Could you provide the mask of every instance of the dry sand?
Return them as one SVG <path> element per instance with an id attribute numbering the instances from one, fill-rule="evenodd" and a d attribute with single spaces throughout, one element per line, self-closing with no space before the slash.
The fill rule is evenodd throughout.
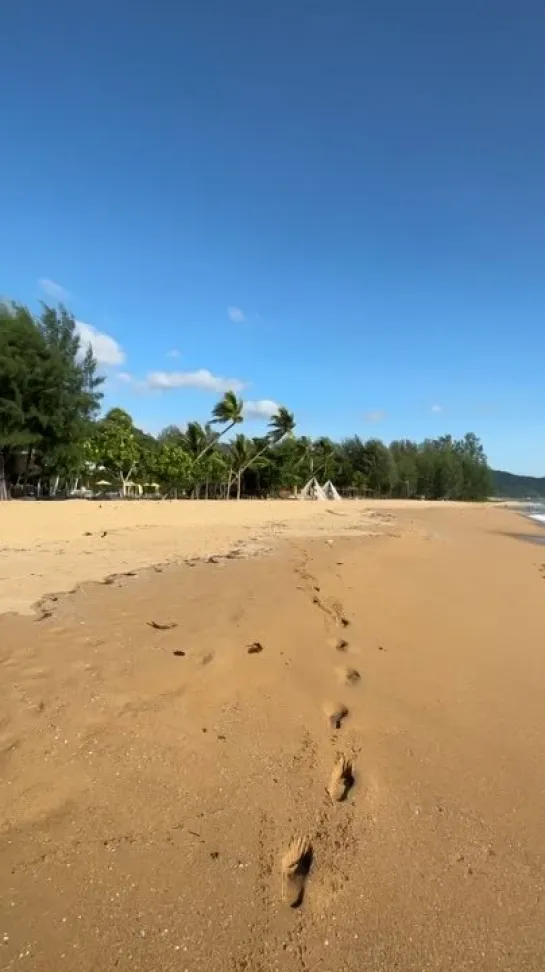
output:
<path id="1" fill-rule="evenodd" d="M 1 714 L 0 969 L 143 972 L 303 972 L 541 970 L 545 967 L 545 704 L 545 549 L 518 538 L 533 533 L 523 520 L 505 510 L 440 504 L 343 505 L 241 503 L 237 504 L 7 504 L 0 507 L 2 610 L 28 612 L 33 601 L 44 598 L 38 613 L 0 615 Z M 305 859 L 300 865 L 287 853 L 293 837 Z M 288 907 L 294 888 L 302 901 L 297 909 Z M 196 560 L 232 551 L 231 559 Z"/>

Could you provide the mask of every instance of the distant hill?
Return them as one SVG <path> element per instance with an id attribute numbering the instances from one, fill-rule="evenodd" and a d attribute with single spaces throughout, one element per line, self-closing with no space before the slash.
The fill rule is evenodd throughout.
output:
<path id="1" fill-rule="evenodd" d="M 527 499 L 545 499 L 545 477 L 540 478 L 536 477 L 517 475 L 504 471 L 492 470 L 492 476 L 494 484 L 494 494 L 499 497 L 522 500 Z"/>

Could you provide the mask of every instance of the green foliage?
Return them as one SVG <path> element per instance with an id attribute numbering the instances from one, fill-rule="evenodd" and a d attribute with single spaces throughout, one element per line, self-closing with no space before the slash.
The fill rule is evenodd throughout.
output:
<path id="1" fill-rule="evenodd" d="M 295 419 L 293 413 L 283 406 L 279 406 L 278 410 L 272 417 L 269 423 L 269 430 L 272 441 L 278 442 L 290 435 L 292 435 L 295 428 Z"/>
<path id="2" fill-rule="evenodd" d="M 287 438 L 272 449 L 269 454 L 269 463 L 267 467 L 266 474 L 261 476 L 261 484 L 264 490 L 270 489 L 274 492 L 285 489 L 293 491 L 302 487 L 309 478 L 309 451 L 310 439 L 297 439 Z"/>
<path id="3" fill-rule="evenodd" d="M 228 456 L 234 472 L 237 473 L 250 461 L 255 453 L 255 448 L 254 443 L 243 434 L 238 434 L 228 448 Z"/>
<path id="4" fill-rule="evenodd" d="M 312 474 L 325 481 L 330 480 L 336 480 L 338 477 L 340 462 L 340 455 L 339 448 L 332 440 L 327 437 L 320 437 L 311 444 L 310 455 L 312 459 Z"/>
<path id="5" fill-rule="evenodd" d="M 418 448 L 416 444 L 408 440 L 399 440 L 391 443 L 390 448 L 390 453 L 395 464 L 397 472 L 397 482 L 396 489 L 399 496 L 411 497 L 416 495 L 418 484 Z"/>
<path id="6" fill-rule="evenodd" d="M 25 308 L 3 304 L 0 308 L 0 447 L 3 451 L 7 447 L 21 448 L 40 441 L 40 400 L 47 360 L 47 347 L 43 336 L 36 322 Z"/>
<path id="7" fill-rule="evenodd" d="M 490 474 L 482 446 L 478 439 L 471 433 L 465 436 L 463 440 L 453 440 L 451 436 L 444 436 L 435 440 L 426 440 L 419 446 L 416 454 L 417 494 L 432 499 L 480 500 L 491 495 L 493 489 Z"/>
<path id="8" fill-rule="evenodd" d="M 25 308 L 18 305 L 2 304 L 0 308 L 0 499 L 8 495 L 4 470 L 17 467 L 20 455 L 26 452 L 28 469 L 32 456 L 42 470 L 52 473 L 81 465 L 85 441 L 101 400 L 100 386 L 103 380 L 96 374 L 96 362 L 90 348 L 83 354 L 73 317 L 62 307 L 57 310 L 44 306 L 40 317 L 35 317 Z"/>
<path id="9" fill-rule="evenodd" d="M 263 454 L 268 449 L 269 445 L 268 440 L 262 449 L 258 440 L 249 439 L 242 434 L 238 434 L 228 448 L 228 458 L 232 472 L 235 477 L 237 485 L 237 498 L 240 499 L 242 486 L 242 476 L 251 465 L 257 466 L 258 464 L 262 467 L 266 465 L 266 461 Z"/>
<path id="10" fill-rule="evenodd" d="M 201 449 L 197 457 L 199 459 L 212 449 L 222 436 L 226 434 L 236 425 L 242 423 L 244 419 L 243 412 L 244 404 L 242 400 L 238 398 L 233 391 L 227 391 L 219 402 L 217 402 L 212 411 L 212 418 L 209 426 L 206 427 L 206 442 Z M 221 424 L 225 426 L 223 430 L 216 436 L 212 436 L 210 426 L 214 424 Z M 196 425 L 199 423 L 189 423 Z"/>
<path id="11" fill-rule="evenodd" d="M 179 444 L 164 442 L 158 452 L 155 468 L 159 481 L 166 486 L 168 493 L 173 489 L 185 490 L 191 485 L 193 472 L 194 460 L 190 454 Z"/>
<path id="12" fill-rule="evenodd" d="M 177 425 L 169 425 L 162 430 L 157 437 L 157 441 L 160 443 L 167 443 L 180 445 L 184 443 L 184 433 Z"/>
<path id="13" fill-rule="evenodd" d="M 228 463 L 227 456 L 218 451 L 211 451 L 196 463 L 195 476 L 196 481 L 201 482 L 216 486 L 222 483 L 226 480 L 227 476 Z"/>
<path id="14" fill-rule="evenodd" d="M 219 402 L 214 407 L 212 412 L 213 416 L 212 422 L 216 424 L 223 424 L 230 427 L 243 421 L 243 402 L 231 391 L 227 391 Z"/>
<path id="15" fill-rule="evenodd" d="M 103 470 L 117 482 L 123 495 L 125 493 L 127 484 L 135 472 L 143 453 L 142 446 L 130 415 L 122 409 L 116 408 L 109 411 L 103 419 L 97 423 L 93 436 L 89 441 L 87 446 L 89 459 L 98 471 Z"/>
<path id="16" fill-rule="evenodd" d="M 378 439 L 371 439 L 365 443 L 363 454 L 364 458 L 362 471 L 369 490 L 376 495 L 390 495 L 397 484 L 397 469 L 393 455 L 387 447 Z"/>
<path id="17" fill-rule="evenodd" d="M 203 427 L 199 422 L 191 421 L 187 425 L 183 438 L 183 443 L 188 452 L 196 459 L 204 455 L 214 444 L 218 437 L 213 434 L 209 426 Z"/>

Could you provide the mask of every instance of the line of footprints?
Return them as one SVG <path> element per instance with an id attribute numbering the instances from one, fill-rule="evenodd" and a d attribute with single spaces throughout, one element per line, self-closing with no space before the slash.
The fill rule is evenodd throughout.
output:
<path id="1" fill-rule="evenodd" d="M 282 891 L 282 898 L 290 907 L 295 908 L 301 903 L 303 897 L 305 881 L 312 862 L 312 846 L 309 836 L 296 836 L 291 842 L 281 861 Z M 333 801 L 342 801 L 353 784 L 354 780 L 351 761 L 341 754 L 335 765 L 328 788 L 328 793 Z"/>
<path id="2" fill-rule="evenodd" d="M 312 863 L 313 853 L 312 844 L 309 835 L 299 835 L 294 837 L 281 860 L 281 891 L 283 901 L 292 908 L 297 908 L 302 902 L 306 879 Z M 333 802 L 342 802 L 354 784 L 353 766 L 351 760 L 344 755 L 340 755 L 335 763 L 327 789 L 327 793 Z M 334 702 L 324 705 L 324 712 L 332 729 L 339 729 L 348 713 L 348 707 L 343 702 Z M 354 668 L 346 668 L 339 671 L 344 684 L 353 685 L 359 681 L 360 674 Z M 334 646 L 338 652 L 347 651 L 348 643 L 343 639 L 334 639 Z"/>

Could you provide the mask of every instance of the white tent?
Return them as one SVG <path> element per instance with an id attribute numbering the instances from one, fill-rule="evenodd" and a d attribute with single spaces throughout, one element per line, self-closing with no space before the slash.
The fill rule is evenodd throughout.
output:
<path id="1" fill-rule="evenodd" d="M 332 482 L 329 479 L 324 486 L 323 491 L 325 495 L 328 500 L 338 501 L 342 500 L 336 488 Z"/>
<path id="2" fill-rule="evenodd" d="M 327 497 L 323 489 L 320 485 L 315 477 L 312 477 L 307 483 L 300 493 L 298 498 L 302 500 L 318 500 L 325 501 Z"/>

